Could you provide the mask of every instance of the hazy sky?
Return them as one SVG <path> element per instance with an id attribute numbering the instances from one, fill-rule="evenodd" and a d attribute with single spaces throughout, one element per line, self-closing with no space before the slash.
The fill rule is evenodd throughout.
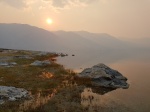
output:
<path id="1" fill-rule="evenodd" d="M 0 0 L 0 23 L 19 23 L 28 24 L 39 27 L 49 30 L 61 30 L 74 31 L 85 30 L 91 32 L 103 33 L 107 33 L 115 36 L 121 38 L 131 38 L 129 39 L 137 38 L 150 37 L 150 0 Z M 49 25 L 45 22 L 47 18 L 51 18 L 53 20 L 53 24 Z"/>

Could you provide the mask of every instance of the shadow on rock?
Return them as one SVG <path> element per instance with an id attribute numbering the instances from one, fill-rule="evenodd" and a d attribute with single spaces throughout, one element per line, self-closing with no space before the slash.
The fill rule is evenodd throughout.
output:
<path id="1" fill-rule="evenodd" d="M 83 78 L 91 80 L 91 84 L 92 86 L 103 87 L 110 88 L 114 89 L 119 88 L 127 89 L 129 86 L 130 85 L 126 82 L 127 80 L 127 78 L 125 77 L 120 73 L 116 70 L 114 70 L 105 65 L 101 63 L 99 64 L 92 66 L 94 67 L 84 69 L 84 70 L 76 76 L 80 77 L 78 78 L 85 79 Z M 86 84 L 86 81 L 85 82 Z"/>
<path id="2" fill-rule="evenodd" d="M 87 87 L 90 88 L 91 88 L 93 92 L 93 93 L 97 93 L 98 94 L 103 95 L 112 91 L 117 90 L 113 88 L 100 87 L 90 86 Z"/>

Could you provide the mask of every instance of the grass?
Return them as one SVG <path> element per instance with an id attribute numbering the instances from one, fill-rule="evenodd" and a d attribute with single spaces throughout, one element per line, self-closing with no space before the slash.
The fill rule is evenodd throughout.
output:
<path id="1" fill-rule="evenodd" d="M 46 105 L 42 105 L 39 107 L 33 110 L 34 109 L 27 110 L 30 112 L 84 112 L 84 108 L 80 105 L 80 98 L 81 100 L 80 94 L 83 88 L 78 89 L 75 87 L 65 87 L 65 89 L 60 89 L 58 94 L 54 95 L 56 96 L 52 98 Z M 71 93 L 73 94 L 70 94 Z"/>
<path id="2" fill-rule="evenodd" d="M 62 75 L 70 75 L 70 73 L 65 70 L 62 65 L 60 65 L 56 63 L 52 63 L 51 65 L 43 66 L 30 66 L 30 64 L 36 60 L 41 60 L 39 61 L 46 60 L 50 60 L 58 55 L 53 54 L 49 54 L 44 56 L 32 55 L 32 51 L 19 51 L 14 53 L 10 53 L 12 52 L 4 53 L 0 53 L 0 57 L 11 56 L 11 57 L 19 55 L 29 55 L 33 57 L 33 59 L 25 59 L 13 58 L 8 62 L 16 62 L 17 64 L 16 66 L 7 68 L 8 67 L 0 67 L 0 76 L 1 82 L 0 80 L 0 85 L 11 86 L 19 87 L 24 88 L 28 90 L 39 90 L 39 89 L 43 90 L 49 88 L 53 89 L 54 88 L 58 86 L 62 80 Z M 54 75 L 55 76 L 50 79 L 41 79 L 41 77 L 39 77 L 42 73 L 43 72 L 48 72 L 54 74 Z"/>
<path id="3" fill-rule="evenodd" d="M 8 86 L 12 86 L 24 88 L 28 90 L 39 90 L 39 89 L 43 90 L 49 88 L 53 89 L 54 88 L 58 86 L 61 82 L 63 78 L 63 75 L 70 75 L 73 73 L 70 73 L 66 70 L 65 70 L 63 66 L 53 62 L 52 63 L 51 65 L 41 66 L 30 66 L 30 64 L 36 60 L 42 61 L 45 60 L 50 60 L 58 55 L 54 54 L 49 54 L 42 56 L 36 55 L 32 55 L 40 52 L 26 51 L 22 51 L 20 50 L 16 52 L 12 52 L 4 53 L 0 52 L 0 58 L 11 57 L 13 57 L 9 60 L 6 61 L 9 62 L 16 62 L 17 64 L 16 66 L 12 67 L 4 67 L 0 66 L 0 85 Z M 55 76 L 50 79 L 43 78 L 39 77 L 43 72 L 48 72 L 54 74 L 54 75 Z M 23 59 L 15 58 L 12 56 L 17 56 L 19 55 L 28 55 L 33 57 L 33 59 Z"/>
<path id="4" fill-rule="evenodd" d="M 104 107 L 100 105 L 95 107 L 90 105 L 85 107 L 86 106 L 81 105 L 81 94 L 86 86 L 90 87 L 91 85 L 91 79 L 85 78 L 80 78 L 76 77 L 76 75 L 72 70 L 66 69 L 63 66 L 56 63 L 52 61 L 52 64 L 44 66 L 30 66 L 30 64 L 36 60 L 42 61 L 45 60 L 50 60 L 50 61 L 58 55 L 54 54 L 49 54 L 42 56 L 36 54 L 40 53 L 41 52 L 20 50 L 16 52 L 11 51 L 3 53 L 1 49 L 0 50 L 0 61 L 6 57 L 10 57 L 8 58 L 7 58 L 6 62 L 15 62 L 18 64 L 13 67 L 6 67 L 0 66 L 0 85 L 5 86 L 12 86 L 26 89 L 33 94 L 33 99 L 24 100 L 26 99 L 19 100 L 15 102 L 9 102 L 9 101 L 4 104 L 0 105 L 0 112 L 99 112 L 100 110 L 106 112 L 117 112 L 114 110 L 118 110 L 119 107 L 120 111 L 118 112 L 122 112 L 122 110 L 122 106 L 118 107 L 119 106 L 118 105 L 112 108 L 113 107 L 107 107 L 109 106 Z M 20 55 L 27 55 L 33 57 L 33 59 L 24 59 L 14 58 L 14 56 L 18 56 Z M 106 91 L 108 90 L 103 90 L 103 88 L 99 88 L 95 90 L 92 91 L 96 93 Z M 27 104 L 25 108 L 22 109 L 21 106 L 23 104 Z M 92 108 L 95 110 L 90 111 L 90 108 Z"/>
<path id="5" fill-rule="evenodd" d="M 71 86 L 74 85 L 76 81 L 79 85 L 84 85 L 86 81 L 87 86 L 90 82 L 91 81 L 88 79 L 79 79 L 75 76 L 74 78 L 75 74 L 72 70 L 66 69 L 61 65 L 58 64 L 54 62 L 52 62 L 52 64 L 44 66 L 31 66 L 30 64 L 36 60 L 42 61 L 45 60 L 50 60 L 58 56 L 55 54 L 50 54 L 42 56 L 36 55 L 37 54 L 41 52 L 26 51 L 22 51 L 20 50 L 16 52 L 12 52 L 4 53 L 0 52 L 0 58 L 11 57 L 10 60 L 6 60 L 10 62 L 15 62 L 18 64 L 13 67 L 4 67 L 0 66 L 0 85 L 7 86 L 12 86 L 22 88 L 24 88 L 32 92 L 33 96 L 37 94 L 40 90 L 40 93 L 44 95 L 48 95 L 50 93 L 55 89 L 57 89 L 58 93 L 48 102 L 44 105 L 42 105 L 35 109 L 30 108 L 25 111 L 30 112 L 61 112 L 65 111 L 66 112 L 70 112 L 75 110 L 84 112 L 84 110 L 80 104 L 80 95 L 82 88 L 77 89 L 76 86 Z M 19 107 L 19 104 L 23 101 L 18 101 L 16 102 L 8 102 L 3 105 L 0 105 L 0 112 L 17 112 Z M 18 56 L 19 55 L 27 55 L 33 57 L 33 59 L 24 59 L 14 58 L 14 56 Z M 42 76 L 44 72 L 46 73 L 54 75 L 51 77 L 45 77 L 49 75 L 46 75 Z M 67 83 L 64 84 L 64 83 L 67 79 Z"/>

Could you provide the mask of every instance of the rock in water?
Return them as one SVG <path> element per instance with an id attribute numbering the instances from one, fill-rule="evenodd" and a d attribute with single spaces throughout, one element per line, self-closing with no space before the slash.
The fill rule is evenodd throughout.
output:
<path id="1" fill-rule="evenodd" d="M 114 88 L 123 88 L 125 89 L 129 87 L 129 84 L 126 83 L 127 79 L 127 78 L 122 75 L 122 74 L 117 71 L 110 68 L 104 64 L 100 63 L 101 64 L 94 65 L 93 67 L 84 69 L 81 73 L 78 74 L 79 77 L 87 78 L 91 78 L 92 80 L 92 85 L 97 86 L 107 87 Z"/>

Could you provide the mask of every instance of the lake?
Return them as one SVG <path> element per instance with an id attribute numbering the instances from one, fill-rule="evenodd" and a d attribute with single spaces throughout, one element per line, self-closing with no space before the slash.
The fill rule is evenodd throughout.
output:
<path id="1" fill-rule="evenodd" d="M 90 54 L 90 55 L 82 53 L 83 54 L 77 53 L 76 52 L 75 56 L 70 55 L 65 57 L 59 57 L 57 61 L 59 63 L 63 65 L 68 69 L 72 69 L 76 72 L 81 72 L 84 68 L 91 67 L 99 63 L 103 63 L 114 69 L 119 71 L 121 73 L 126 77 L 128 78 L 128 82 L 131 86 L 127 89 L 119 89 L 111 91 L 103 95 L 100 94 L 95 92 L 90 88 L 85 88 L 81 94 L 81 98 L 84 96 L 84 99 L 81 99 L 81 104 L 80 105 L 93 107 L 94 106 L 101 106 L 101 108 L 100 112 L 115 112 L 117 111 L 122 112 L 120 111 L 127 112 L 149 112 L 150 110 L 150 95 L 149 97 L 150 89 L 150 53 L 148 52 L 142 52 L 144 51 L 125 55 L 111 55 L 113 54 L 107 55 L 103 54 L 94 55 Z M 89 99 L 88 98 L 89 95 L 95 96 L 93 100 Z"/>

